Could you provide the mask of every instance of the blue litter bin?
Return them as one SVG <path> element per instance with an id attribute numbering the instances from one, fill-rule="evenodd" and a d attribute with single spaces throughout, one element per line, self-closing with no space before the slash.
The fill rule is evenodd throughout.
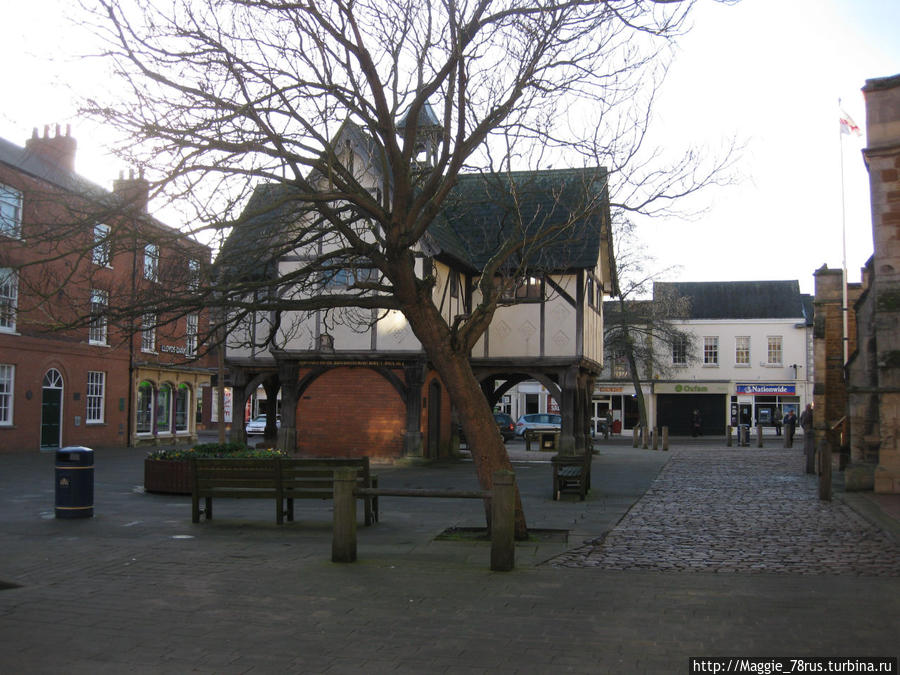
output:
<path id="1" fill-rule="evenodd" d="M 94 450 L 80 446 L 71 446 L 57 450 L 55 472 L 55 518 L 88 518 L 93 516 L 94 470 Z"/>

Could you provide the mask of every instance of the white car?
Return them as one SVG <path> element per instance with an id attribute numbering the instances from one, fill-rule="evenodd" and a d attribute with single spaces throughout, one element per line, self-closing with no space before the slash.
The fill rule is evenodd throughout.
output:
<path id="1" fill-rule="evenodd" d="M 518 436 L 522 436 L 526 430 L 542 430 L 559 431 L 561 428 L 561 416 L 557 414 L 545 413 L 540 413 L 536 414 L 527 414 L 520 417 L 516 424 L 515 432 Z"/>
<path id="2" fill-rule="evenodd" d="M 266 415 L 259 415 L 246 424 L 246 433 L 248 436 L 253 435 L 263 435 L 265 432 L 266 423 L 267 419 Z M 280 418 L 276 418 L 276 428 L 280 428 Z"/>

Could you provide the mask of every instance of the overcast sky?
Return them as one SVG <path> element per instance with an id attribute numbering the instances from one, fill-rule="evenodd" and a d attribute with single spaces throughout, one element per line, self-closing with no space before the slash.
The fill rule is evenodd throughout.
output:
<path id="1" fill-rule="evenodd" d="M 813 271 L 823 264 L 839 269 L 842 261 L 841 148 L 843 143 L 844 191 L 849 279 L 859 281 L 859 269 L 873 252 L 867 176 L 861 156 L 866 137 L 839 136 L 837 100 L 865 131 L 865 108 L 861 91 L 866 79 L 900 74 L 900 0 L 746 0 L 732 7 L 699 0 L 692 32 L 683 38 L 657 109 L 655 139 L 681 148 L 692 143 L 717 153 L 725 139 L 734 137 L 747 145 L 737 169 L 741 179 L 737 185 L 708 193 L 703 202 L 708 211 L 694 220 L 639 220 L 639 232 L 660 268 L 680 264 L 680 270 L 665 279 L 691 281 L 799 279 L 803 292 L 813 292 Z M 70 58 L 79 51 L 79 36 L 66 24 L 61 8 L 70 3 L 59 0 L 5 0 L 0 11 L 0 62 L 6 64 L 0 77 L 4 94 L 0 112 L 0 137 L 22 145 L 35 126 L 71 123 L 79 144 L 76 170 L 108 189 L 123 166 L 105 154 L 103 132 L 76 116 L 70 83 L 82 92 L 108 84 L 90 63 Z"/>

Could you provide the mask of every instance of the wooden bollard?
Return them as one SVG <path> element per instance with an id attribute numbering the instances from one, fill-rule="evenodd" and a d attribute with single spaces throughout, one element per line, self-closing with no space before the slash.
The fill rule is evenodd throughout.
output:
<path id="1" fill-rule="evenodd" d="M 733 427 L 730 425 L 727 426 L 727 432 L 726 430 L 727 436 L 726 443 L 727 447 L 732 447 L 732 435 Z"/>
<path id="2" fill-rule="evenodd" d="M 820 449 L 819 498 L 824 501 L 831 501 L 832 495 L 832 452 L 830 442 L 823 440 L 820 444 Z"/>
<path id="3" fill-rule="evenodd" d="M 808 474 L 815 474 L 815 458 L 816 456 L 814 434 L 811 430 L 804 433 L 804 450 L 806 462 L 805 473 Z"/>
<path id="4" fill-rule="evenodd" d="M 357 469 L 350 467 L 339 467 L 334 470 L 333 505 L 333 527 L 332 562 L 355 562 L 357 558 L 356 515 L 356 500 L 353 493 L 357 482 Z"/>
<path id="5" fill-rule="evenodd" d="M 757 425 L 757 447 L 762 449 L 763 445 L 763 428 L 761 425 Z"/>
<path id="6" fill-rule="evenodd" d="M 491 571 L 508 571 L 514 569 L 515 561 L 514 529 L 515 511 L 515 474 L 508 470 L 499 470 L 494 473 L 493 478 L 491 517 Z"/>
<path id="7" fill-rule="evenodd" d="M 632 438 L 633 444 L 633 448 L 637 448 L 639 443 L 639 427 L 635 426 L 632 431 L 633 439 Z"/>
<path id="8" fill-rule="evenodd" d="M 648 441 L 648 436 L 649 430 L 645 427 L 641 427 L 641 445 L 642 449 L 648 449 L 649 446 Z"/>
<path id="9" fill-rule="evenodd" d="M 652 447 L 655 452 L 659 449 L 659 439 L 658 428 L 654 427 L 651 432 L 652 436 Z"/>
<path id="10" fill-rule="evenodd" d="M 669 451 L 669 430 L 668 426 L 662 426 L 662 451 Z"/>

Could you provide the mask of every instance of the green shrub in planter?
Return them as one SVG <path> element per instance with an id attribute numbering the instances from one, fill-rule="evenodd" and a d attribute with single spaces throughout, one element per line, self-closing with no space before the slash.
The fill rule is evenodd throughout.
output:
<path id="1" fill-rule="evenodd" d="M 271 448 L 250 448 L 240 443 L 206 443 L 196 445 L 190 448 L 178 448 L 159 450 L 149 453 L 147 458 L 151 460 L 187 460 L 193 458 L 274 458 L 287 456 L 284 451 Z"/>

